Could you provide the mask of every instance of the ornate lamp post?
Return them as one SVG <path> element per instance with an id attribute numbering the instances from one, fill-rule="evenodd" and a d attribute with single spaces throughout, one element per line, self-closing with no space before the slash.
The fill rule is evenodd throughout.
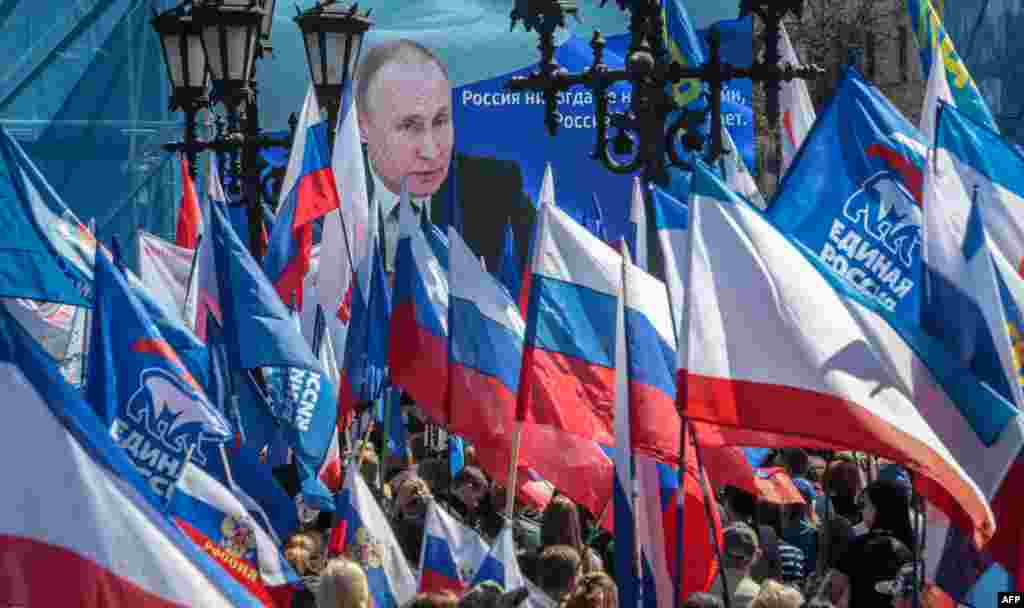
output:
<path id="1" fill-rule="evenodd" d="M 327 112 L 330 143 L 333 147 L 334 132 L 341 103 L 341 96 L 351 79 L 360 53 L 364 35 L 372 25 L 368 12 L 363 15 L 358 14 L 358 4 L 344 9 L 337 1 L 328 1 L 299 14 L 294 18 L 302 33 L 309 68 L 319 103 Z"/>
<path id="2" fill-rule="evenodd" d="M 738 67 L 721 61 L 719 36 L 713 29 L 709 38 L 709 59 L 700 67 L 686 67 L 671 59 L 662 39 L 664 27 L 660 0 L 617 0 L 621 10 L 629 7 L 631 43 L 623 69 L 611 69 L 603 63 L 604 38 L 596 31 L 590 46 L 595 50 L 593 64 L 581 73 L 570 74 L 554 60 L 554 31 L 564 25 L 566 15 L 578 15 L 577 3 L 572 0 L 517 0 L 511 15 L 513 28 L 520 19 L 527 31 L 536 30 L 540 39 L 541 60 L 538 70 L 528 76 L 515 78 L 506 86 L 510 89 L 542 92 L 545 100 L 545 123 L 552 136 L 557 132 L 557 93 L 580 84 L 594 92 L 597 139 L 592 157 L 599 160 L 612 172 L 624 174 L 642 169 L 645 179 L 662 184 L 667 183 L 667 167 L 689 167 L 680 153 L 680 142 L 684 149 L 696 152 L 706 148 L 706 159 L 713 162 L 723 154 L 721 131 L 721 97 L 723 84 L 731 79 L 745 78 L 766 83 L 769 122 L 774 125 L 778 120 L 778 94 L 781 81 L 809 77 L 822 71 L 815 66 L 800 68 L 778 65 L 779 22 L 789 13 L 799 15 L 803 0 L 744 0 L 741 6 L 741 17 L 754 12 L 765 22 L 766 43 L 769 50 L 764 60 L 747 67 Z M 705 111 L 689 111 L 677 103 L 668 92 L 670 86 L 690 78 L 708 83 L 712 129 L 709 147 L 695 130 L 705 119 Z M 632 84 L 633 94 L 629 109 L 622 112 L 609 111 L 608 89 L 618 81 Z M 609 127 L 616 133 L 609 136 Z"/>
<path id="3" fill-rule="evenodd" d="M 185 113 L 186 121 L 185 132 L 186 154 L 189 161 L 189 170 L 194 178 L 196 174 L 196 151 L 194 146 L 196 138 L 196 117 L 199 110 L 209 105 L 207 93 L 209 82 L 206 58 L 200 39 L 200 29 L 190 16 L 186 14 L 182 5 L 154 17 L 151 22 L 160 39 L 172 92 L 169 102 L 169 109 L 173 111 L 179 109 Z"/>
<path id="4" fill-rule="evenodd" d="M 167 144 L 163 148 L 172 151 L 183 151 L 189 156 L 194 175 L 196 154 L 201 151 L 235 152 L 235 160 L 228 169 L 232 181 L 231 194 L 240 195 L 247 208 L 251 251 L 257 259 L 262 258 L 261 237 L 263 217 L 261 200 L 260 151 L 269 147 L 291 147 L 291 138 L 276 139 L 260 133 L 255 62 L 271 54 L 270 37 L 276 0 L 186 0 L 178 6 L 154 17 L 152 24 L 160 38 L 173 90 L 171 101 L 172 109 L 180 108 L 186 112 L 185 141 Z M 322 105 L 327 108 L 332 128 L 338 112 L 341 94 L 358 59 L 363 35 L 373 23 L 365 16 L 356 15 L 356 9 L 342 9 L 333 2 L 327 2 L 308 11 L 296 19 L 303 33 L 311 72 Z M 206 89 L 211 85 L 227 114 L 227 129 L 208 140 L 197 139 L 195 132 L 195 116 L 199 109 L 211 106 Z"/>

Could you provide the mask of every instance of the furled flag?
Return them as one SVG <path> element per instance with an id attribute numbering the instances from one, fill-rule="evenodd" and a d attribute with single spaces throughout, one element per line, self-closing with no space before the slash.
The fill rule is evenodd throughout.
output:
<path id="1" fill-rule="evenodd" d="M 920 123 L 920 129 L 924 140 L 931 145 L 935 139 L 937 114 L 939 110 L 940 102 L 955 105 L 946 75 L 946 65 L 940 61 L 933 61 L 928 76 Z M 938 56 L 940 52 L 936 48 L 933 52 L 933 56 Z"/>
<path id="2" fill-rule="evenodd" d="M 182 194 L 178 212 L 178 216 L 175 237 L 175 244 L 181 248 L 196 249 L 200 235 L 203 231 L 202 215 L 198 197 L 188 158 L 183 154 L 180 159 L 180 163 L 182 186 Z"/>
<path id="3" fill-rule="evenodd" d="M 956 411 L 957 403 L 969 403 L 980 411 L 994 410 L 1001 400 L 969 374 L 959 373 L 946 349 L 915 328 L 897 322 L 845 282 L 798 243 L 789 240 L 755 210 L 736 197 L 702 163 L 697 166 L 690 206 L 691 257 L 687 298 L 687 354 L 680 359 L 680 383 L 685 382 L 685 413 L 706 439 L 718 435 L 723 442 L 738 445 L 823 447 L 867 451 L 914 469 L 916 487 L 982 546 L 994 534 L 994 521 L 985 496 L 927 422 L 934 410 Z"/>
<path id="4" fill-rule="evenodd" d="M 314 88 L 310 84 L 296 130 L 288 165 L 281 190 L 282 197 L 277 218 L 270 236 L 268 249 L 263 262 L 267 274 L 284 303 L 290 305 L 294 300 L 296 309 L 302 309 L 303 280 L 309 269 L 313 236 L 312 222 L 338 208 L 340 201 L 327 145 L 329 126 L 322 120 Z"/>
<path id="5" fill-rule="evenodd" d="M 210 239 L 213 243 L 220 302 L 222 306 L 224 341 L 231 371 L 239 373 L 260 368 L 275 368 L 276 382 L 268 382 L 268 386 L 277 390 L 270 404 L 275 418 L 282 427 L 289 443 L 296 455 L 296 462 L 303 493 L 308 502 L 325 511 L 334 507 L 317 475 L 329 451 L 337 416 L 337 393 L 288 310 L 230 225 L 222 210 L 212 205 Z"/>
<path id="6" fill-rule="evenodd" d="M 299 580 L 297 575 L 281 553 L 278 545 L 229 489 L 214 478 L 193 464 L 188 463 L 170 499 L 168 511 L 182 530 L 202 549 L 228 573 L 268 607 L 287 606 L 290 602 L 280 602 L 276 600 L 290 600 L 291 586 Z"/>
<path id="7" fill-rule="evenodd" d="M 782 113 L 781 135 L 782 139 L 782 164 L 779 171 L 780 177 L 784 175 L 795 157 L 803 141 L 809 132 L 816 118 L 816 112 L 805 80 L 798 78 L 781 83 L 779 102 Z M 797 67 L 801 65 L 784 25 L 780 23 L 780 57 L 782 63 Z"/>
<path id="8" fill-rule="evenodd" d="M 58 302 L 85 307 L 89 296 L 91 272 L 83 271 L 78 265 L 62 258 L 59 244 L 63 239 L 63 233 L 86 228 L 61 219 L 65 206 L 17 142 L 6 129 L 0 128 L 0 225 L 4 225 L 8 240 L 0 248 L 0 296 Z"/>
<path id="9" fill-rule="evenodd" d="M 517 298 L 520 291 L 520 284 L 521 280 L 520 271 L 520 262 L 518 258 L 514 234 L 510 222 L 506 226 L 502 251 L 502 255 L 499 268 L 497 270 L 497 276 L 502 284 L 513 298 Z"/>
<path id="10" fill-rule="evenodd" d="M 351 315 L 340 378 L 339 408 L 341 418 L 346 419 L 354 413 L 359 403 L 373 402 L 381 396 L 386 382 L 388 358 L 389 326 L 392 309 L 392 298 L 380 243 L 374 242 L 375 253 L 371 259 L 373 273 L 368 294 L 362 296 L 362 287 L 357 279 L 354 288 Z"/>
<path id="11" fill-rule="evenodd" d="M 181 312 L 183 322 L 187 324 L 194 323 L 196 311 L 188 312 L 188 301 L 193 299 L 195 289 L 190 289 L 190 284 L 195 274 L 196 250 L 178 246 L 150 233 L 140 230 L 137 237 L 139 268 L 139 278 L 148 289 L 167 309 Z"/>
<path id="12" fill-rule="evenodd" d="M 200 242 L 196 252 L 196 256 L 194 288 L 197 292 L 196 298 L 195 317 L 190 323 L 200 340 L 207 342 L 207 324 L 212 316 L 218 323 L 223 324 L 220 296 L 212 230 L 207 230 Z M 215 156 L 210 154 L 207 174 L 206 203 L 202 208 L 204 226 L 212 227 L 212 210 L 216 207 L 226 214 L 227 200 L 220 177 Z"/>
<path id="13" fill-rule="evenodd" d="M 646 205 L 643 185 L 639 176 L 634 176 L 627 240 L 629 244 L 632 256 L 639 268 L 646 271 L 648 266 Z"/>
<path id="14" fill-rule="evenodd" d="M 821 113 L 781 183 L 767 215 L 781 232 L 805 246 L 871 299 L 906 322 L 916 324 L 920 314 L 921 200 L 923 169 L 927 144 L 919 133 L 880 92 L 852 68 L 848 68 L 832 99 Z"/>
<path id="15" fill-rule="evenodd" d="M 682 351 L 684 347 L 682 327 L 685 303 L 686 279 L 688 275 L 689 245 L 687 233 L 688 217 L 688 206 L 657 186 L 652 186 L 652 204 L 654 215 L 655 229 L 661 250 L 669 298 L 670 309 L 673 316 L 674 328 L 679 350 Z"/>
<path id="16" fill-rule="evenodd" d="M 460 594 L 468 589 L 490 550 L 489 546 L 476 531 L 460 522 L 447 513 L 436 501 L 432 501 L 427 511 L 420 560 L 420 592 L 433 592 L 450 591 Z"/>
<path id="17" fill-rule="evenodd" d="M 66 384 L 48 356 L 4 311 L 0 310 L 0 379 L 6 398 L 19 405 L 10 411 L 8 424 L 0 426 L 0 463 L 6 491 L 19 498 L 0 504 L 0 519 L 5 523 L 0 538 L 0 559 L 5 565 L 0 581 L 0 604 L 8 606 L 158 607 L 187 606 L 261 606 L 260 602 L 212 561 L 169 521 L 131 460 L 111 439 L 108 427 L 82 399 L 80 393 Z M 26 455 L 47 455 L 24 467 Z"/>
<path id="18" fill-rule="evenodd" d="M 606 225 L 604 221 L 600 203 L 596 193 L 592 193 L 591 202 L 592 213 L 584 213 L 585 220 L 582 224 L 593 234 L 606 243 L 609 242 Z"/>
<path id="19" fill-rule="evenodd" d="M 202 459 L 202 451 L 198 449 L 203 441 L 225 441 L 233 435 L 227 421 L 209 402 L 202 388 L 158 330 L 128 287 L 125 278 L 104 252 L 98 252 L 95 266 L 96 298 L 92 322 L 86 397 L 109 428 L 111 435 L 130 457 L 154 494 L 166 499 L 190 458 Z"/>
<path id="20" fill-rule="evenodd" d="M 908 0 L 907 5 L 921 57 L 922 73 L 927 75 L 931 74 L 933 64 L 939 64 L 953 98 L 953 102 L 962 112 L 993 130 L 998 131 L 992 113 L 963 60 L 955 50 L 952 39 L 944 27 L 940 17 L 929 0 Z"/>
<path id="21" fill-rule="evenodd" d="M 354 273 L 359 269 L 366 269 L 364 284 L 368 291 L 372 266 L 369 262 L 374 251 L 372 245 L 376 233 L 370 219 L 377 219 L 371 213 L 366 181 L 366 170 L 351 85 L 343 92 L 331 162 L 338 193 L 339 209 L 324 216 L 321 243 L 321 266 L 325 270 L 317 275 L 317 299 L 328 318 L 324 329 L 331 332 L 339 355 L 344 355 L 353 297 Z"/>
<path id="22" fill-rule="evenodd" d="M 398 608 L 413 598 L 417 590 L 417 579 L 408 564 L 388 521 L 354 462 L 346 471 L 344 488 L 336 498 L 338 523 L 332 531 L 331 544 L 334 551 L 343 554 L 359 564 L 366 574 L 374 608 Z"/>

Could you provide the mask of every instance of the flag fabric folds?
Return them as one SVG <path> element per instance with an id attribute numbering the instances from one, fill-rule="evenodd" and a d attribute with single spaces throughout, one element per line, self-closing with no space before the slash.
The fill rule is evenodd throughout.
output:
<path id="1" fill-rule="evenodd" d="M 998 132 L 992 113 L 963 60 L 957 52 L 950 37 L 930 0 L 908 0 L 907 6 L 921 58 L 922 72 L 927 75 L 931 73 L 933 64 L 938 63 L 956 106 L 975 120 Z"/>
<path id="2" fill-rule="evenodd" d="M 312 222 L 339 207 L 339 197 L 327 146 L 328 125 L 322 120 L 313 85 L 310 85 L 295 133 L 292 149 L 282 188 L 282 201 L 269 241 L 263 267 L 283 302 L 290 305 L 295 300 L 297 309 L 301 309 L 303 280 L 309 269 L 313 236 Z"/>
<path id="3" fill-rule="evenodd" d="M 228 488 L 190 462 L 186 467 L 171 498 L 169 511 L 181 529 L 203 550 L 241 584 L 262 600 L 265 606 L 273 607 L 275 603 L 270 589 L 280 593 L 300 579 L 281 553 L 278 545 Z"/>
<path id="4" fill-rule="evenodd" d="M 189 160 L 183 154 L 180 159 L 180 168 L 182 184 L 182 194 L 179 206 L 175 237 L 175 244 L 181 248 L 195 249 L 198 243 L 199 236 L 203 233 L 202 215 L 194 180 L 191 174 Z"/>
<path id="5" fill-rule="evenodd" d="M 779 103 L 782 114 L 782 164 L 779 170 L 780 177 L 784 175 L 816 119 L 816 112 L 808 90 L 806 81 L 798 78 L 781 83 Z M 801 64 L 789 37 L 784 24 L 780 24 L 780 55 L 781 63 L 799 67 Z"/>
<path id="6" fill-rule="evenodd" d="M 679 351 L 684 352 L 683 318 L 685 303 L 685 280 L 688 275 L 689 245 L 687 233 L 688 219 L 688 206 L 657 186 L 652 186 L 652 205 L 654 213 L 655 229 L 661 250 L 674 325 Z"/>
<path id="7" fill-rule="evenodd" d="M 867 82 L 855 69 L 848 67 L 831 100 L 822 111 L 781 183 L 768 211 L 770 219 L 783 233 L 801 243 L 870 298 L 908 323 L 917 324 L 920 315 L 921 253 L 921 196 L 925 153 L 928 146 L 915 126 L 908 122 L 877 88 Z"/>
<path id="8" fill-rule="evenodd" d="M 60 242 L 72 232 L 88 232 L 75 220 L 61 218 L 69 214 L 57 195 L 17 142 L 6 129 L 0 129 L 0 226 L 5 239 L 0 245 L 0 295 L 86 306 L 89 296 L 91 274 L 61 258 Z"/>
<path id="9" fill-rule="evenodd" d="M 295 451 L 304 496 L 323 510 L 334 508 L 316 474 L 327 457 L 337 420 L 337 391 L 300 332 L 299 326 L 231 227 L 222 210 L 211 205 L 211 241 L 213 241 L 220 301 L 222 305 L 224 342 L 231 371 L 239 372 L 261 368 L 267 373 L 268 388 L 276 398 L 270 401 L 274 417 L 282 427 L 289 444 Z"/>
<path id="10" fill-rule="evenodd" d="M 514 234 L 510 222 L 506 226 L 502 250 L 502 255 L 499 268 L 497 270 L 497 276 L 502 284 L 513 298 L 517 298 L 520 291 L 520 284 L 521 280 L 520 271 L 520 262 L 518 258 Z"/>
<path id="11" fill-rule="evenodd" d="M 195 302 L 196 288 L 190 288 L 190 281 L 194 278 L 193 261 L 197 254 L 195 250 L 178 246 L 148 232 L 138 231 L 138 241 L 139 278 L 153 296 L 161 300 L 162 305 L 170 311 L 180 311 L 182 320 L 187 326 L 193 324 L 196 313 L 194 307 L 189 313 L 189 300 Z"/>
<path id="12" fill-rule="evenodd" d="M 354 463 L 346 471 L 344 488 L 336 498 L 338 523 L 332 533 L 332 544 L 338 551 L 359 564 L 367 575 L 373 606 L 377 608 L 398 608 L 413 598 L 417 590 L 417 579 L 408 564 L 386 517 L 377 503 Z"/>
<path id="13" fill-rule="evenodd" d="M 108 427 L 81 398 L 79 393 L 64 383 L 52 362 L 6 313 L 0 312 L 0 373 L 6 396 L 20 406 L 11 412 L 11 422 L 0 427 L 0 457 L 6 489 L 20 500 L 5 501 L 0 508 L 0 559 L 5 565 L 0 581 L 0 603 L 7 605 L 108 607 L 261 606 L 260 601 L 226 574 L 169 521 L 126 454 L 111 441 Z M 25 454 L 38 454 L 31 467 L 23 466 Z M 55 572 L 62 573 L 59 582 L 52 579 Z M 117 525 L 111 525 L 112 514 L 117 516 Z"/>
<path id="14" fill-rule="evenodd" d="M 646 271 L 648 266 L 646 205 L 643 186 L 639 176 L 633 176 L 633 187 L 629 220 L 629 242 L 632 256 L 639 268 Z"/>
<path id="15" fill-rule="evenodd" d="M 109 428 L 111 436 L 127 452 L 155 495 L 166 498 L 190 457 L 201 458 L 201 443 L 223 441 L 232 436 L 230 424 L 209 402 L 201 386 L 152 322 L 131 290 L 122 274 L 104 252 L 97 252 L 95 268 L 96 300 L 92 321 L 86 397 Z"/>
<path id="16" fill-rule="evenodd" d="M 927 422 L 932 410 L 955 410 L 957 403 L 971 403 L 980 410 L 995 406 L 998 398 L 969 376 L 959 374 L 945 349 L 910 326 L 899 326 L 796 243 L 783 236 L 756 211 L 728 192 L 722 183 L 702 165 L 697 168 L 690 205 L 691 257 L 687 298 L 688 320 L 687 357 L 681 362 L 680 383 L 685 382 L 685 412 L 708 439 L 714 431 L 724 442 L 736 445 L 816 446 L 867 451 L 908 466 L 917 473 L 914 484 L 962 528 L 970 530 L 976 545 L 983 545 L 994 533 L 993 515 L 984 496 Z"/>
<path id="17" fill-rule="evenodd" d="M 448 381 L 448 321 L 449 291 L 447 267 L 449 255 L 443 242 L 423 230 L 406 197 L 399 202 L 400 234 L 396 255 L 394 279 L 394 304 L 389 334 L 388 356 L 392 382 L 401 387 L 415 400 L 418 406 L 438 424 L 448 425 L 446 401 Z"/>
<path id="18" fill-rule="evenodd" d="M 452 517 L 435 500 L 429 505 L 424 527 L 424 532 L 420 560 L 420 592 L 433 592 L 450 591 L 460 594 L 468 589 L 490 550 L 490 546 L 473 530 Z"/>

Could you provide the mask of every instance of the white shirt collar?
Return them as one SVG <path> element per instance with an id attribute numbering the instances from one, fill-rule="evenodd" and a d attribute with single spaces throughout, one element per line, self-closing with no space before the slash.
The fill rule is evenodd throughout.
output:
<path id="1" fill-rule="evenodd" d="M 372 161 L 368 159 L 369 167 L 372 178 L 374 182 L 374 196 L 379 207 L 383 218 L 389 218 L 400 200 L 400 194 L 392 192 L 383 182 L 374 169 Z M 417 211 L 429 204 L 429 197 L 417 198 L 409 197 L 413 206 Z"/>

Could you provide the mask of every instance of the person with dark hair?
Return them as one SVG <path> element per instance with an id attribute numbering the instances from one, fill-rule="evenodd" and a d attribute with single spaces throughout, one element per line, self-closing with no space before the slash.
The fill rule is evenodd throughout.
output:
<path id="1" fill-rule="evenodd" d="M 450 224 L 449 193 L 455 180 L 456 211 L 461 212 L 463 238 L 474 253 L 485 258 L 488 268 L 498 268 L 506 224 L 511 224 L 519 250 L 519 260 L 526 261 L 536 210 L 524 191 L 521 170 L 515 161 L 481 156 L 453 155 L 454 129 L 452 118 L 451 85 L 446 67 L 433 51 L 414 41 L 400 38 L 365 50 L 354 79 L 360 136 L 366 148 L 367 196 L 378 204 L 382 218 L 384 265 L 387 272 L 393 272 L 398 238 L 398 204 L 402 181 L 406 181 L 414 213 L 425 213 L 434 225 Z M 458 175 L 454 181 L 449 174 L 450 170 Z"/>
<path id="2" fill-rule="evenodd" d="M 835 565 L 832 601 L 837 602 L 848 592 L 851 606 L 892 606 L 893 598 L 877 590 L 876 583 L 896 578 L 902 567 L 914 560 L 915 537 L 911 526 L 909 497 L 903 486 L 896 482 L 885 480 L 878 480 L 869 485 L 862 494 L 860 504 L 867 533 L 855 538 Z"/>
<path id="3" fill-rule="evenodd" d="M 454 594 L 449 591 L 434 593 L 427 592 L 419 593 L 411 600 L 406 603 L 402 608 L 457 608 L 458 604 L 458 599 Z"/>
<path id="4" fill-rule="evenodd" d="M 603 563 L 596 551 L 584 544 L 582 532 L 582 527 L 577 506 L 572 500 L 562 494 L 553 497 L 543 512 L 541 520 L 541 546 L 546 547 L 557 545 L 569 545 L 578 551 L 582 560 L 582 570 L 584 574 L 603 570 Z"/>
<path id="5" fill-rule="evenodd" d="M 735 608 L 746 608 L 757 597 L 761 587 L 751 576 L 751 568 L 761 553 L 758 536 L 750 526 L 740 521 L 725 528 L 723 535 L 721 565 L 728 583 L 728 588 L 724 587 L 722 573 L 715 579 L 710 592 L 724 598 L 725 593 L 729 593 L 730 607 Z"/>
<path id="6" fill-rule="evenodd" d="M 818 515 L 823 519 L 827 516 L 833 517 L 837 515 L 847 519 L 852 526 L 860 522 L 860 512 L 857 506 L 857 497 L 864 487 L 862 471 L 857 463 L 849 458 L 843 457 L 831 463 L 825 470 L 823 484 L 825 495 L 818 503 Z M 826 514 L 828 510 L 832 512 Z"/>
<path id="7" fill-rule="evenodd" d="M 581 573 L 581 559 L 579 553 L 573 547 L 566 545 L 553 545 L 545 548 L 541 554 L 538 566 L 538 578 L 537 583 L 541 590 L 558 604 L 564 602 L 575 589 Z"/>

